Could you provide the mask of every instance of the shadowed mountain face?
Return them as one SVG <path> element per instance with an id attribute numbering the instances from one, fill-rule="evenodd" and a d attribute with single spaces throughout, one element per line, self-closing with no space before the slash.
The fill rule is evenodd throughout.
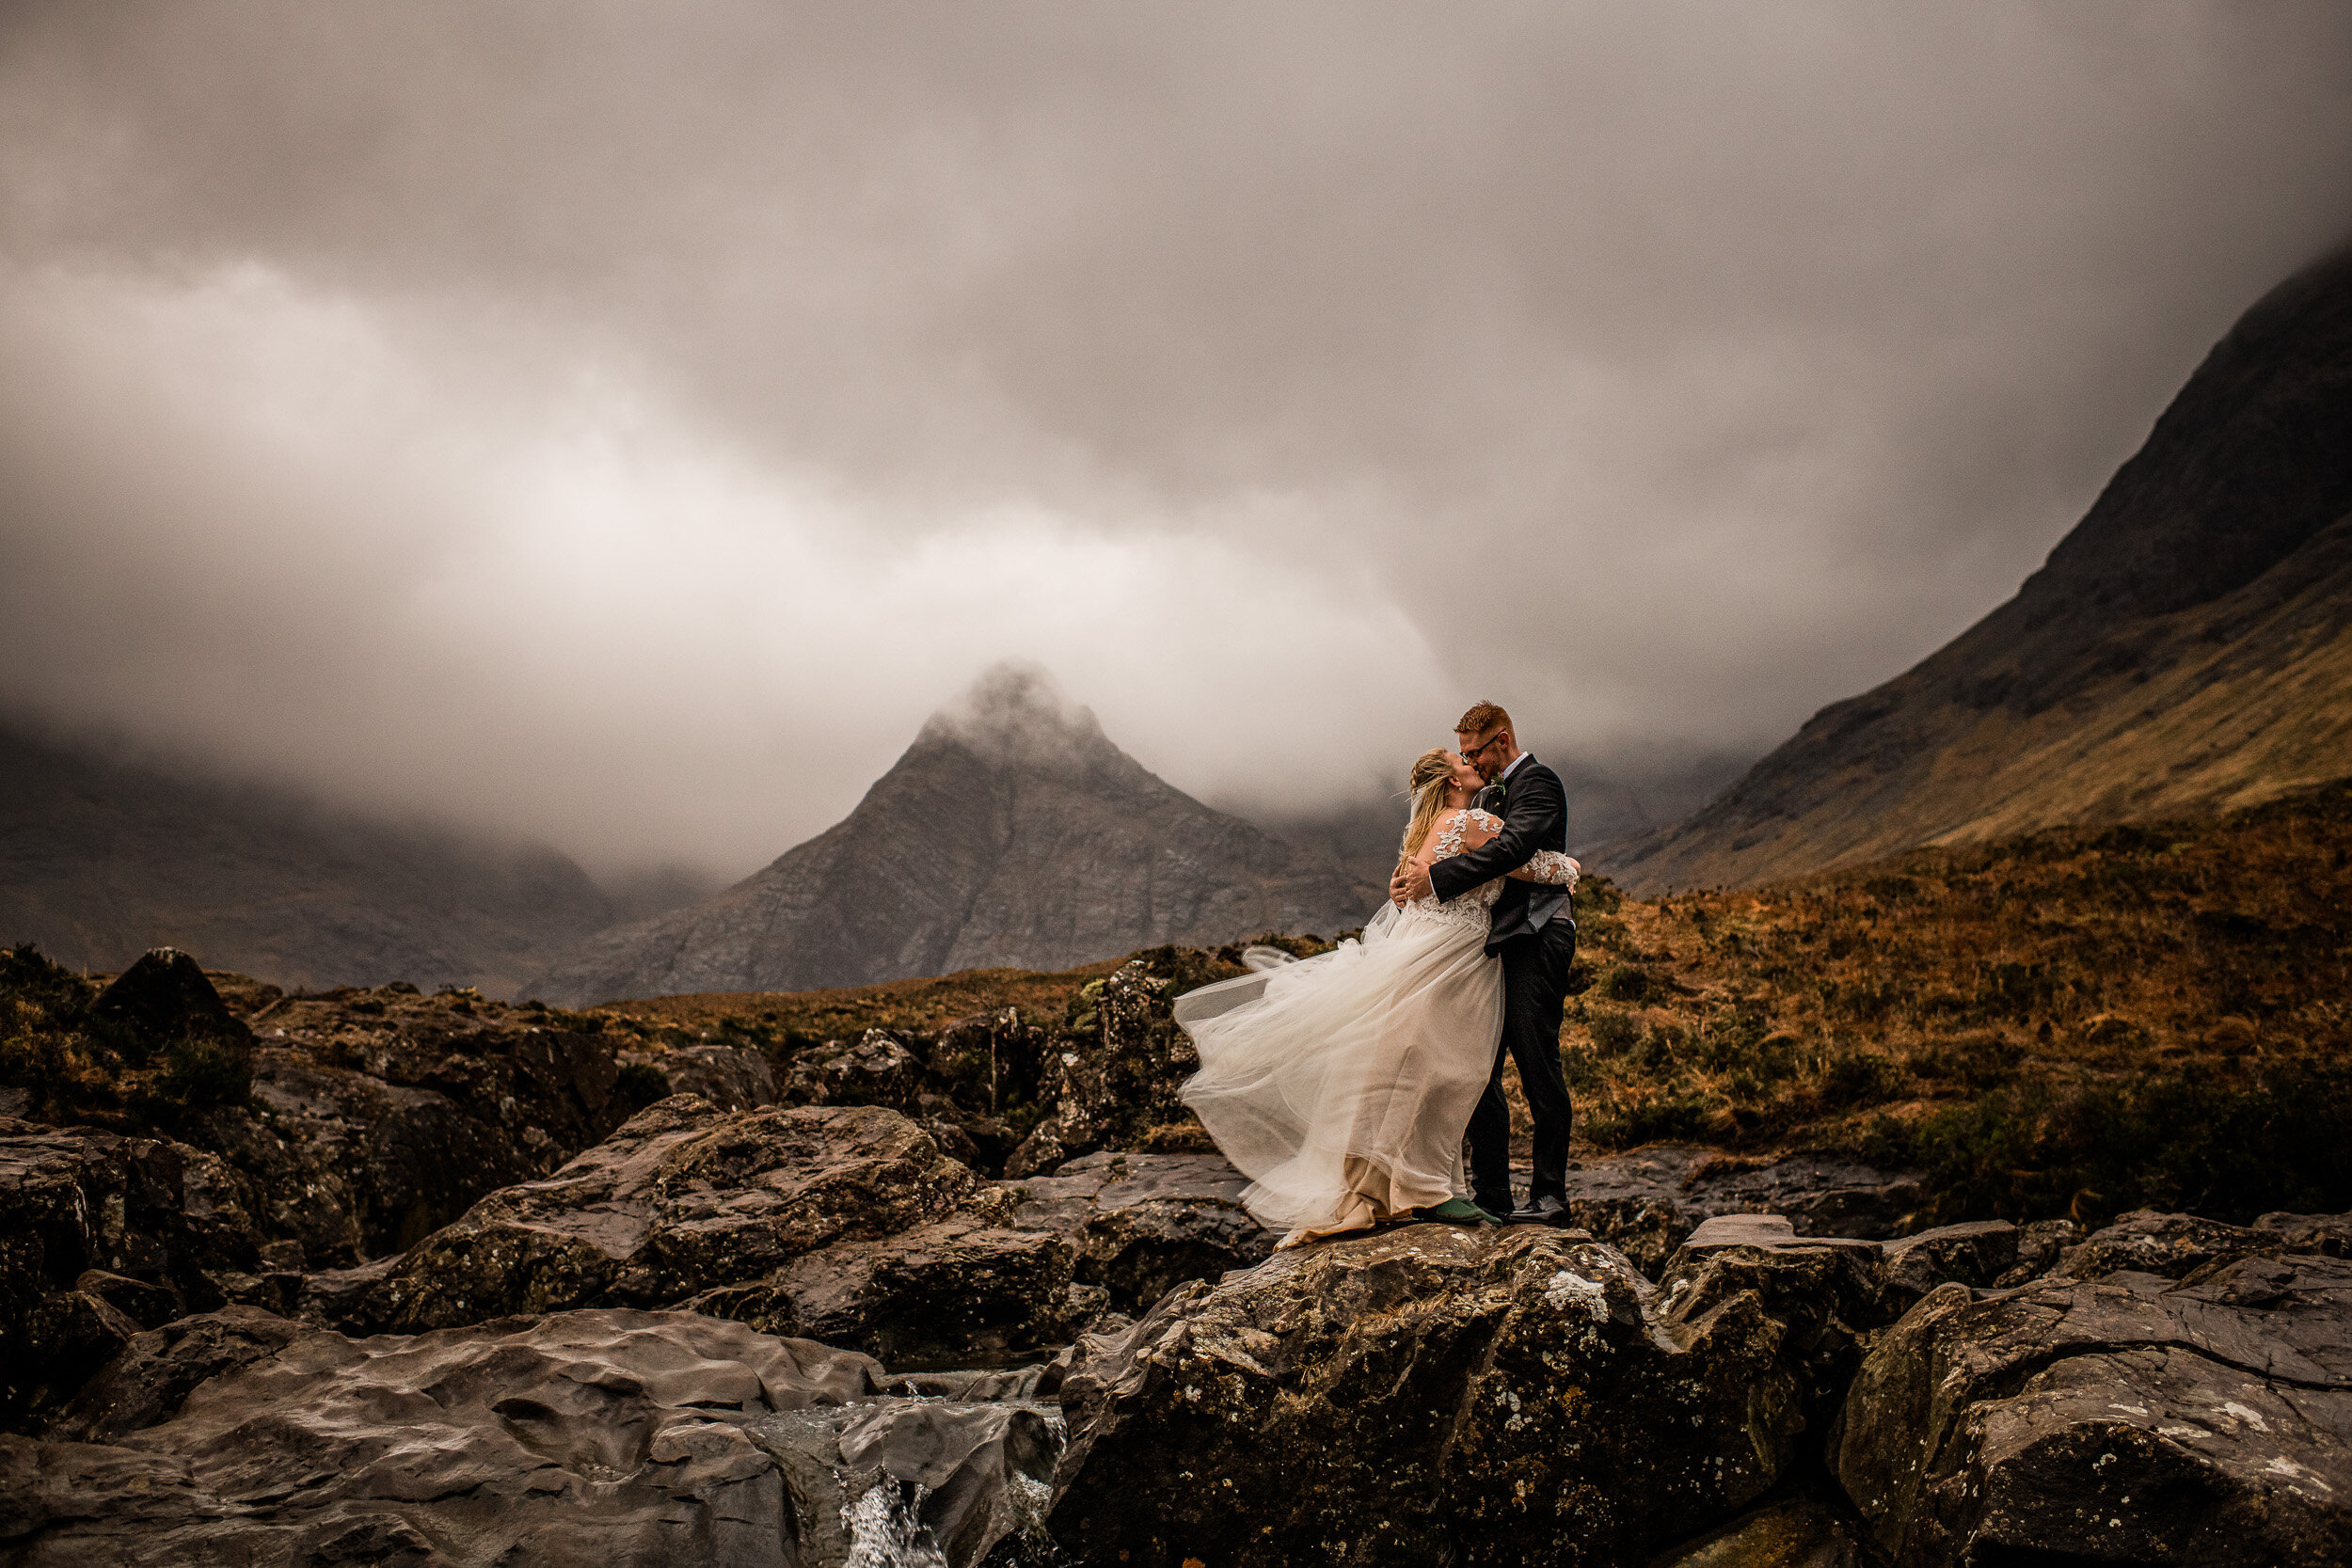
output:
<path id="1" fill-rule="evenodd" d="M 2174 816 L 2244 807 L 2352 772 L 2352 252 L 2298 274 L 2255 306 L 2213 351 L 2081 522 L 2011 600 L 1915 669 L 1871 692 L 1824 709 L 1707 808 L 1678 826 L 1608 847 L 1595 861 L 1634 889 L 1750 884 L 1891 855 L 1919 845 L 1978 843 L 2062 824 Z"/>
<path id="2" fill-rule="evenodd" d="M 1203 805 L 1161 781 L 1113 745 L 1087 709 L 1068 714 L 1037 676 L 1003 668 L 984 679 L 961 708 L 936 716 L 846 819 L 726 892 L 685 910 L 596 935 L 542 982 L 548 1000 L 571 1003 L 691 991 L 799 990 L 1001 965 L 1052 971 L 1161 942 L 1218 943 L 1263 929 L 1329 931 L 1360 924 L 1380 901 L 1383 889 L 1352 879 L 1328 860 Z"/>
<path id="3" fill-rule="evenodd" d="M 575 863 L 552 850 L 490 846 L 428 828 L 370 821 L 276 792 L 190 779 L 150 766 L 93 756 L 0 731 L 0 942 L 31 941 L 70 967 L 119 971 L 152 945 L 178 946 L 213 964 L 297 988 L 409 980 L 422 986 L 476 985 L 494 994 L 507 993 L 557 951 L 614 919 L 613 905 Z"/>

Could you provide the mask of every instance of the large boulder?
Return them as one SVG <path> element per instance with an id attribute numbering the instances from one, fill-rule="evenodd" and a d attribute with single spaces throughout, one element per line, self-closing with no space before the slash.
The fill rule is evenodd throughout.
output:
<path id="1" fill-rule="evenodd" d="M 682 1307 L 747 1322 L 764 1332 L 795 1335 L 859 1348 L 902 1368 L 999 1366 L 1025 1354 L 1047 1354 L 1075 1332 L 1092 1304 L 1073 1287 L 1073 1249 L 1054 1233 L 1011 1228 L 968 1212 L 885 1237 L 842 1241 L 795 1259 L 756 1280 L 712 1289 L 683 1301 Z"/>
<path id="2" fill-rule="evenodd" d="M 625 1053 L 625 1059 L 639 1060 L 661 1072 L 671 1093 L 695 1093 L 724 1110 L 755 1109 L 776 1102 L 780 1096 L 771 1065 L 762 1052 L 751 1047 L 705 1042 L 674 1046 L 658 1057 L 644 1053 Z"/>
<path id="3" fill-rule="evenodd" d="M 259 1247 L 249 1221 L 228 1196 L 226 1176 L 213 1157 L 170 1141 L 0 1120 L 0 1425 L 34 1419 L 63 1402 L 141 1329 L 224 1301 L 220 1279 L 259 1267 Z"/>
<path id="4" fill-rule="evenodd" d="M 1100 1151 L 1061 1164 L 1051 1176 L 1033 1176 L 1009 1184 L 1019 1200 L 1015 1222 L 1021 1228 L 1051 1231 L 1067 1238 L 1075 1252 L 1075 1279 L 1106 1290 L 1113 1307 L 1132 1313 L 1146 1308 L 1179 1283 L 1252 1266 L 1271 1256 L 1278 1235 L 1258 1223 L 1240 1203 L 1248 1180 L 1220 1156 Z"/>
<path id="5" fill-rule="evenodd" d="M 189 954 L 168 947 L 151 949 L 119 975 L 91 1002 L 90 1017 L 114 1029 L 139 1059 L 170 1047 L 203 1041 L 218 1041 L 239 1053 L 248 1049 L 252 1038 L 246 1025 L 232 1015 L 197 960 Z"/>
<path id="6" fill-rule="evenodd" d="M 1692 1260 L 1671 1302 L 1613 1248 L 1569 1232 L 1525 1227 L 1484 1234 L 1423 1224 L 1295 1249 L 1219 1283 L 1182 1285 L 1124 1335 L 1083 1340 L 1060 1388 L 1072 1435 L 1049 1519 L 1057 1539 L 1082 1562 L 1631 1563 L 1756 1504 L 1787 1472 L 1854 1340 L 1838 1317 L 1841 1301 L 1867 1307 L 1869 1275 L 1863 1249 L 1729 1247 Z"/>
<path id="7" fill-rule="evenodd" d="M 545 1174 L 561 1161 L 558 1145 L 519 1137 L 497 1119 L 495 1096 L 460 1101 L 436 1089 L 390 1082 L 371 1073 L 320 1063 L 302 1053 L 267 1044 L 256 1052 L 251 1106 L 215 1111 L 197 1132 L 241 1175 L 246 1201 L 267 1234 L 294 1243 L 293 1259 L 308 1269 L 342 1267 L 409 1245 L 453 1219 L 490 1190 Z"/>
<path id="8" fill-rule="evenodd" d="M 855 1041 L 829 1041 L 807 1050 L 793 1061 L 777 1094 L 786 1103 L 800 1105 L 878 1105 L 903 1111 L 915 1108 L 923 1081 L 923 1062 L 897 1037 L 882 1029 L 868 1029 Z"/>
<path id="9" fill-rule="evenodd" d="M 2352 1561 L 2352 1262 L 2317 1252 L 2211 1259 L 2182 1282 L 2126 1267 L 2095 1281 L 2056 1275 L 1982 1299 L 1958 1282 L 1935 1288 L 1886 1334 L 1866 1361 L 1842 1410 L 1831 1454 L 1836 1477 L 1865 1518 L 1874 1550 L 1897 1568 L 1967 1561 L 2116 1562 L 2309 1568 Z M 2135 1252 L 2141 1261 L 2173 1256 L 2167 1243 Z"/>
<path id="10" fill-rule="evenodd" d="M 919 1400 L 890 1396 L 883 1368 L 866 1357 L 691 1314 L 598 1310 L 366 1341 L 241 1311 L 141 1337 L 66 1426 L 45 1439 L 0 1438 L 0 1555 L 24 1568 L 358 1562 L 571 1565 L 670 1562 L 759 1568 L 890 1561 L 970 1564 L 1033 1528 L 1059 1441 L 1051 1414 L 1027 1402 L 975 1402 L 969 1389 Z"/>
<path id="11" fill-rule="evenodd" d="M 729 1113 L 690 1094 L 660 1101 L 550 1176 L 497 1191 L 408 1251 L 374 1297 L 373 1321 L 404 1332 L 449 1326 L 511 1314 L 597 1306 L 661 1307 L 719 1287 L 759 1281 L 792 1260 L 838 1242 L 878 1239 L 946 1217 L 977 1187 L 968 1169 L 944 1157 L 929 1135 L 902 1116 L 878 1107 L 773 1107 Z"/>

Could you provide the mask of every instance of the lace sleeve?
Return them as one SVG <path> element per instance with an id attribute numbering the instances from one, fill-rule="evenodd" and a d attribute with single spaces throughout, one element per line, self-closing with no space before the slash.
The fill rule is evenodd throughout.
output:
<path id="1" fill-rule="evenodd" d="M 1581 863 L 1573 858 L 1556 850 L 1540 850 L 1535 853 L 1524 866 L 1520 874 L 1527 880 L 1554 885 L 1563 885 L 1573 891 L 1581 876 Z"/>
<path id="2" fill-rule="evenodd" d="M 1466 816 L 1469 821 L 1490 834 L 1500 833 L 1505 825 L 1502 819 L 1481 809 L 1473 807 L 1468 810 Z"/>
<path id="3" fill-rule="evenodd" d="M 1463 839 L 1465 821 L 1475 813 L 1457 811 L 1438 819 L 1429 842 L 1432 861 L 1460 854 L 1464 849 Z"/>

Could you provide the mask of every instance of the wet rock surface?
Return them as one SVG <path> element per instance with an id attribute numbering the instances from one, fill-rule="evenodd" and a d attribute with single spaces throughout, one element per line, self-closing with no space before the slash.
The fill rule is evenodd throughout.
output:
<path id="1" fill-rule="evenodd" d="M 1697 1541 L 1661 1555 L 1652 1568 L 1865 1568 L 1863 1555 L 1849 1522 L 1837 1511 L 1814 1498 L 1802 1497 L 1759 1508 Z"/>
<path id="2" fill-rule="evenodd" d="M 1670 1301 L 1613 1247 L 1531 1227 L 1486 1234 L 1420 1225 L 1293 1251 L 1220 1284 L 1182 1286 L 1124 1335 L 1089 1342 L 1061 1385 L 1071 1438 L 1049 1520 L 1057 1538 L 1083 1561 L 1400 1562 L 1633 1562 L 1756 1501 L 1793 1462 L 1798 1437 L 1853 1338 L 1836 1317 L 1842 1281 L 1859 1291 L 1869 1275 L 1857 1250 L 1818 1246 L 1781 1255 L 1737 1247 L 1696 1262 Z"/>
<path id="3" fill-rule="evenodd" d="M 1654 1275 L 1681 1242 L 1706 1219 L 1734 1213 L 1775 1213 L 1787 1216 L 1799 1235 L 1880 1239 L 1896 1237 L 1921 1204 L 1918 1173 L 1885 1170 L 1846 1160 L 1803 1155 L 1763 1160 L 1726 1156 L 1702 1148 L 1654 1147 L 1584 1163 L 1567 1174 L 1571 1222 L 1622 1250 L 1638 1266 Z"/>
<path id="4" fill-rule="evenodd" d="M 1864 1516 L 1874 1551 L 1894 1565 L 2006 1560 L 2318 1565 L 2352 1560 L 2352 1261 L 2308 1252 L 2215 1259 L 2182 1280 L 2125 1267 L 2094 1280 L 2056 1275 L 1979 1300 L 1956 1282 L 1932 1290 L 1875 1347 L 1848 1395 L 1832 1451 L 1836 1474 Z M 2154 1227 L 2139 1216 L 2090 1239 L 2102 1258 L 2141 1257 Z M 2217 1238 L 2174 1225 L 2172 1234 L 2200 1249 Z"/>
<path id="5" fill-rule="evenodd" d="M 0 1437 L 0 1550 L 25 1568 L 90 1564 L 440 1563 L 805 1565 L 941 1560 L 963 1568 L 1033 1532 L 1060 1439 L 1055 1413 L 1031 1402 L 894 1396 L 872 1359 L 691 1314 L 600 1310 L 365 1341 L 238 1308 L 145 1336 L 67 1422 L 45 1438 Z"/>

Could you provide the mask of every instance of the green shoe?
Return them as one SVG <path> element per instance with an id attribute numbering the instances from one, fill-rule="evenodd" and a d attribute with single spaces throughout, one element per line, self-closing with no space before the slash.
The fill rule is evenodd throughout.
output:
<path id="1" fill-rule="evenodd" d="M 1416 1212 L 1417 1218 L 1464 1226 L 1484 1225 L 1501 1225 L 1501 1221 L 1478 1206 L 1465 1199 L 1455 1197 L 1438 1205 L 1425 1207 Z"/>

